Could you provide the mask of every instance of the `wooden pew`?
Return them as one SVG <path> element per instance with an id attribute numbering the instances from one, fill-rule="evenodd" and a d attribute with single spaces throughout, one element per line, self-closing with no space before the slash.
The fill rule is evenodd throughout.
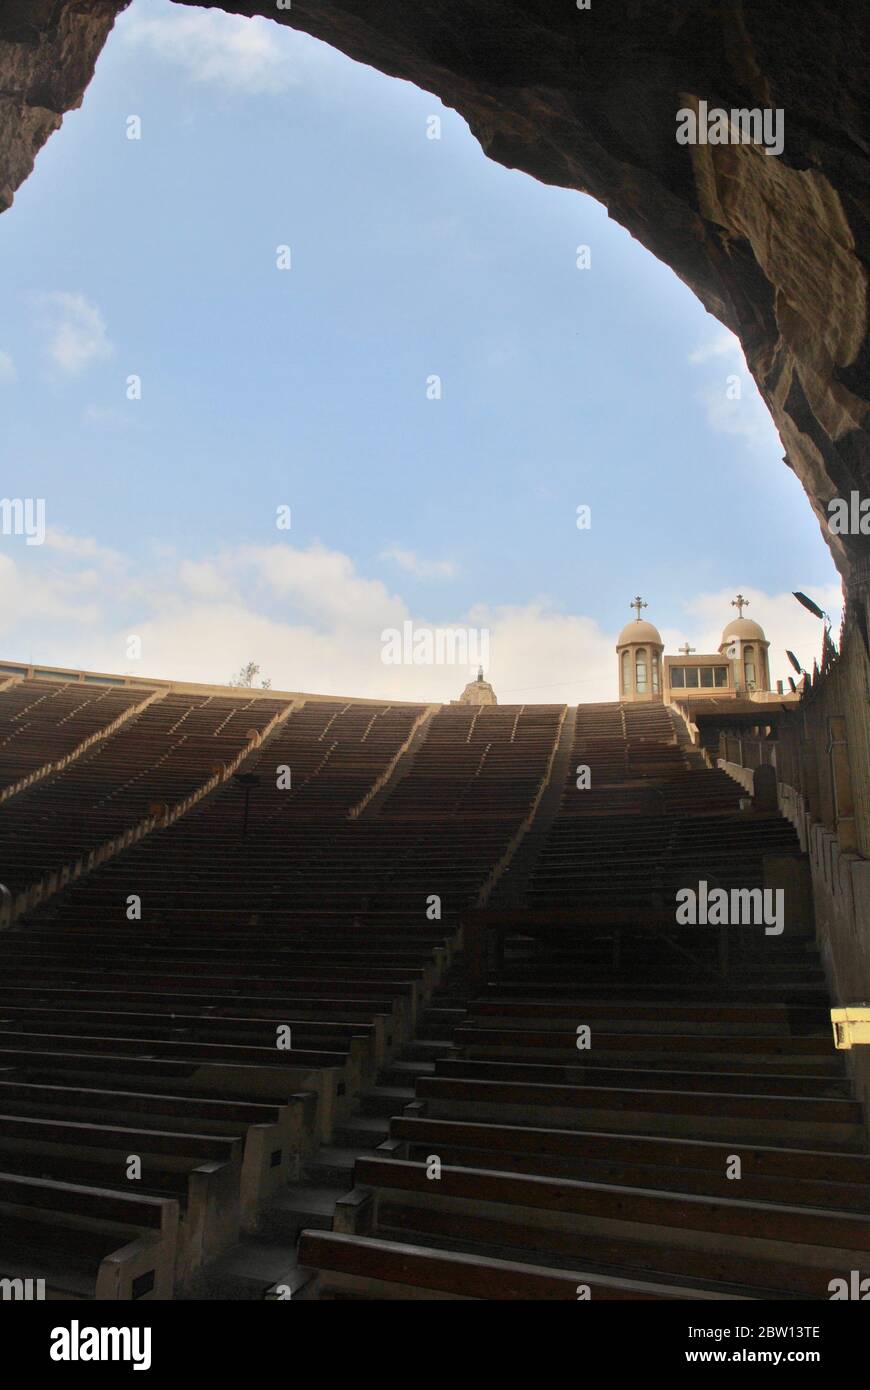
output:
<path id="1" fill-rule="evenodd" d="M 184 1287 L 207 1260 L 238 1240 L 242 1148 L 241 1139 L 0 1114 L 0 1170 L 126 1192 L 135 1191 L 154 1197 L 172 1196 L 179 1204 L 179 1219 L 175 1275 L 176 1283 Z M 141 1159 L 141 1178 L 132 1180 L 127 1176 L 128 1162 L 133 1155 Z"/>
<path id="2" fill-rule="evenodd" d="M 146 1082 L 140 1090 L 99 1088 L 70 1084 L 46 1084 L 6 1079 L 0 1073 L 0 1111 L 10 1115 L 111 1124 L 149 1130 L 169 1130 L 185 1134 L 213 1135 L 231 1138 L 242 1137 L 244 1148 L 240 1178 L 240 1218 L 244 1230 L 256 1226 L 260 1211 L 275 1191 L 301 1175 L 303 1157 L 316 1149 L 315 1120 L 316 1096 L 310 1092 L 289 1097 L 289 1104 L 265 1104 L 150 1089 Z"/>
<path id="3" fill-rule="evenodd" d="M 829 1211 L 731 1199 L 713 1199 L 646 1189 L 548 1178 L 472 1168 L 443 1168 L 439 1179 L 428 1179 L 426 1165 L 375 1157 L 356 1159 L 353 1200 L 337 1202 L 334 1230 L 383 1238 L 450 1241 L 474 1246 L 487 1255 L 507 1248 L 609 1266 L 608 1272 L 667 1274 L 729 1292 L 827 1297 L 828 1283 L 845 1269 L 870 1270 L 870 1216 L 863 1213 Z"/>
<path id="4" fill-rule="evenodd" d="M 313 1269 L 316 1277 L 303 1287 L 298 1297 L 305 1299 L 367 1298 L 385 1300 L 493 1300 L 576 1301 L 580 1298 L 605 1301 L 709 1298 L 709 1294 L 695 1290 L 577 1270 L 556 1269 L 473 1254 L 429 1248 L 362 1236 L 307 1230 L 300 1233 L 298 1252 L 300 1267 Z M 281 1298 L 276 1285 L 266 1298 Z"/>
<path id="5" fill-rule="evenodd" d="M 650 1186 L 704 1195 L 746 1198 L 870 1213 L 870 1155 L 740 1145 L 741 1176 L 739 1183 L 726 1177 L 734 1145 L 700 1140 L 432 1119 L 407 1113 L 390 1119 L 390 1140 L 378 1147 L 378 1154 L 421 1162 L 434 1155 L 450 1166 L 477 1167 L 630 1186 Z"/>
<path id="6" fill-rule="evenodd" d="M 819 1148 L 862 1150 L 865 1144 L 860 1106 L 852 1100 L 743 1095 L 711 1092 L 613 1088 L 457 1079 L 440 1076 L 421 1076 L 417 1082 L 417 1095 L 433 1118 L 485 1118 L 495 1122 L 549 1124 L 563 1128 L 663 1133 L 767 1143 L 804 1141 Z"/>
<path id="7" fill-rule="evenodd" d="M 0 1067 L 13 1066 L 22 1077 L 54 1079 L 53 1069 L 56 1065 L 82 1076 L 95 1076 L 104 1081 L 107 1073 L 136 1075 L 136 1062 L 148 1062 L 144 1074 L 157 1077 L 161 1072 L 187 1078 L 191 1088 L 203 1094 L 228 1094 L 255 1101 L 276 1101 L 282 1104 L 301 1090 L 317 1093 L 317 1137 L 321 1144 L 329 1144 L 336 1117 L 346 1112 L 349 1105 L 345 1076 L 345 1054 L 289 1049 L 285 1052 L 264 1048 L 230 1047 L 204 1042 L 149 1041 L 136 1038 L 85 1037 L 63 1034 L 17 1034 L 0 1029 Z"/>
<path id="8" fill-rule="evenodd" d="M 0 1172 L 0 1264 L 4 1277 L 45 1277 L 48 1296 L 107 1300 L 172 1299 L 179 1214 L 177 1201 Z"/>
<path id="9" fill-rule="evenodd" d="M 258 1064 L 237 1056 L 219 1060 L 206 1050 L 204 1056 L 190 1056 L 191 1049 L 171 1049 L 176 1055 L 158 1055 L 164 1050 L 155 1048 L 150 1055 L 134 1044 L 127 1049 L 124 1045 L 130 1040 L 95 1040 L 108 1046 L 87 1046 L 84 1039 L 72 1037 L 65 1042 L 57 1039 L 30 1039 L 29 1047 L 0 1045 L 0 1069 L 12 1069 L 16 1076 L 33 1081 L 56 1081 L 59 1075 L 102 1086 L 110 1079 L 114 1083 L 130 1078 L 153 1086 L 164 1078 L 171 1079 L 180 1091 L 199 1096 L 211 1096 L 284 1105 L 296 1094 L 313 1091 L 317 1098 L 313 1144 L 329 1143 L 336 1117 L 336 1105 L 345 1095 L 340 1066 L 328 1065 L 327 1058 L 335 1060 L 335 1054 L 285 1053 L 285 1057 L 294 1061 Z"/>

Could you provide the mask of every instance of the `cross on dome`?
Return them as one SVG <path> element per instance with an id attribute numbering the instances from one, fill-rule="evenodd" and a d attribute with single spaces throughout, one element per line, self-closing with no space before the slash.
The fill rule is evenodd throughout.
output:
<path id="1" fill-rule="evenodd" d="M 739 592 L 735 599 L 731 601 L 731 606 L 734 606 L 738 608 L 738 616 L 742 618 L 742 611 L 745 606 L 749 606 L 750 601 L 744 598 L 742 594 Z"/>
<path id="2" fill-rule="evenodd" d="M 636 596 L 629 606 L 635 609 L 637 614 L 637 620 L 640 621 L 641 611 L 642 609 L 648 607 L 648 604 L 639 596 Z"/>

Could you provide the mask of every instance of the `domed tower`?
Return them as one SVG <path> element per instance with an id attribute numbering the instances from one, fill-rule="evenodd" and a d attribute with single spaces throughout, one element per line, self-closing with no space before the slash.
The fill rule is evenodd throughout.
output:
<path id="1" fill-rule="evenodd" d="M 733 685 L 736 690 L 742 693 L 770 690 L 770 682 L 768 654 L 769 644 L 760 625 L 752 620 L 743 617 L 743 608 L 750 603 L 739 594 L 731 605 L 738 608 L 738 617 L 730 621 L 723 630 L 719 651 L 731 664 Z"/>
<path id="2" fill-rule="evenodd" d="M 458 701 L 453 703 L 476 705 L 497 705 L 497 698 L 491 685 L 484 679 L 482 667 L 479 667 L 477 679 L 467 684 Z"/>
<path id="3" fill-rule="evenodd" d="M 622 629 L 617 641 L 619 700 L 623 702 L 662 701 L 662 664 L 663 642 L 655 626 L 640 618 L 641 610 L 648 605 L 638 595 L 630 606 L 634 608 L 637 616 Z"/>

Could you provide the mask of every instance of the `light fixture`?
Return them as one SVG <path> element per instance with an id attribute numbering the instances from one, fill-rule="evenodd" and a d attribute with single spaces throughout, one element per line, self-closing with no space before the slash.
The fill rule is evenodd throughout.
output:
<path id="1" fill-rule="evenodd" d="M 793 591 L 793 595 L 801 605 L 816 617 L 823 620 L 829 629 L 831 626 L 831 619 L 828 613 L 820 607 L 811 599 L 807 595 L 800 591 Z"/>

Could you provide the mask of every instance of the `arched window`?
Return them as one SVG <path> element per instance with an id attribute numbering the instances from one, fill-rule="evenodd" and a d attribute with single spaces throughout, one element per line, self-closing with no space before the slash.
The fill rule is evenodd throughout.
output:
<path id="1" fill-rule="evenodd" d="M 654 693 L 659 693 L 659 664 L 658 653 L 652 650 L 651 657 L 652 685 L 652 689 Z"/>
<path id="2" fill-rule="evenodd" d="M 636 654 L 635 663 L 635 689 L 638 694 L 646 693 L 647 689 L 647 662 L 645 649 L 639 649 Z"/>
<path id="3" fill-rule="evenodd" d="M 622 687 L 623 693 L 630 693 L 631 687 L 630 662 L 630 655 L 627 650 L 622 653 Z"/>
<path id="4" fill-rule="evenodd" d="M 747 689 L 754 689 L 756 684 L 756 671 L 754 655 L 754 650 L 752 646 L 748 646 L 744 648 L 744 668 L 745 682 Z"/>

